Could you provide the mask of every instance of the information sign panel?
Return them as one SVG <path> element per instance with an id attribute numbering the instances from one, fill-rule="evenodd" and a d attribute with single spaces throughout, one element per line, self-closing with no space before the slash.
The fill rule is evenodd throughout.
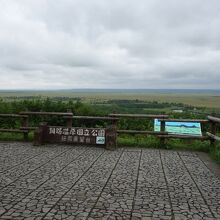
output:
<path id="1" fill-rule="evenodd" d="M 171 134 L 189 135 L 193 135 L 202 136 L 201 125 L 199 122 L 165 122 L 165 131 Z M 154 131 L 160 131 L 160 125 L 161 123 L 159 119 L 155 119 L 154 122 Z"/>

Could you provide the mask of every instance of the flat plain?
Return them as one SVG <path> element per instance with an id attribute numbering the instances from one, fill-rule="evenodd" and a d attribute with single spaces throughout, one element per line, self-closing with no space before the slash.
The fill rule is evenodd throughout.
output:
<path id="1" fill-rule="evenodd" d="M 181 103 L 198 107 L 216 108 L 219 109 L 220 107 L 220 91 L 215 92 L 203 91 L 196 91 L 188 92 L 174 91 L 170 92 L 166 91 L 158 91 L 154 92 L 138 91 L 133 90 L 129 91 L 121 91 L 115 90 L 117 91 L 112 90 L 108 91 L 79 91 L 62 90 L 58 91 L 0 91 L 0 98 L 12 100 L 18 98 L 22 98 L 35 97 L 44 98 L 48 97 L 51 98 L 58 97 L 78 98 L 85 102 L 104 102 L 110 100 L 132 100 L 153 101 L 173 103 Z"/>

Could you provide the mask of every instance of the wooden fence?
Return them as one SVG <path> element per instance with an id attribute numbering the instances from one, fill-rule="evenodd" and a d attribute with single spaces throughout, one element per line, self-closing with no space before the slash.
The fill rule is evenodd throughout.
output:
<path id="1" fill-rule="evenodd" d="M 164 140 L 172 138 L 194 140 L 210 140 L 210 144 L 213 145 L 216 141 L 220 141 L 220 137 L 217 136 L 217 127 L 220 123 L 220 119 L 212 116 L 207 116 L 207 120 L 201 119 L 170 119 L 168 115 L 162 115 L 140 114 L 110 114 L 107 116 L 102 117 L 100 116 L 74 116 L 72 112 L 21 112 L 18 114 L 0 114 L 0 118 L 12 118 L 16 120 L 20 120 L 21 125 L 18 129 L 4 128 L 0 128 L 0 132 L 6 132 L 23 133 L 24 136 L 24 140 L 27 140 L 29 132 L 36 129 L 38 127 L 33 127 L 29 126 L 29 118 L 34 115 L 39 116 L 54 116 L 61 117 L 66 120 L 66 127 L 72 127 L 74 119 L 81 120 L 97 121 L 98 120 L 105 121 L 109 121 L 113 126 L 117 128 L 117 121 L 121 118 L 141 119 L 146 120 L 150 120 L 159 119 L 161 123 L 160 126 L 160 131 L 145 130 L 139 131 L 141 130 L 117 130 L 117 134 L 133 134 L 152 135 L 156 136 L 160 138 L 162 145 L 166 141 Z M 206 124 L 210 124 L 210 132 L 207 132 L 201 136 L 190 135 L 186 135 L 170 134 L 165 131 L 165 122 L 197 122 L 202 124 L 200 125 Z"/>

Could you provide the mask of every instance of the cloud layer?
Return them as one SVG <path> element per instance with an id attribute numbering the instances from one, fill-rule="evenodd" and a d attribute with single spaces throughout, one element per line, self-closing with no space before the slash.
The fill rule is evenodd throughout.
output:
<path id="1" fill-rule="evenodd" d="M 1 11 L 0 16 L 0 89 L 49 89 L 72 88 L 201 88 L 218 89 L 220 82 L 220 0 L 203 1 L 199 0 L 174 1 L 170 0 L 141 0 L 137 1 L 127 0 L 108 0 L 37 0 L 0 0 Z"/>

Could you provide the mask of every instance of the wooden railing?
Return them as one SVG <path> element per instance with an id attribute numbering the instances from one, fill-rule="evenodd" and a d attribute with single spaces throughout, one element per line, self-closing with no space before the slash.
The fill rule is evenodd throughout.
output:
<path id="1" fill-rule="evenodd" d="M 22 127 L 27 123 L 28 117 L 27 115 L 13 114 L 0 114 L 0 118 L 14 118 L 16 120 L 20 120 L 20 122 L 22 126 Z M 24 140 L 27 140 L 28 134 L 28 130 L 26 129 L 21 129 L 21 127 L 18 129 L 12 129 L 0 128 L 0 132 L 21 133 L 23 133 L 24 137 Z"/>
<path id="2" fill-rule="evenodd" d="M 150 135 L 154 135 L 160 138 L 162 144 L 164 144 L 165 140 L 171 138 L 199 140 L 210 140 L 212 146 L 216 141 L 220 141 L 220 137 L 216 135 L 217 131 L 217 127 L 220 123 L 220 119 L 212 116 L 208 116 L 206 120 L 204 119 L 170 119 L 168 115 L 163 115 L 141 114 L 110 114 L 107 116 L 102 117 L 100 116 L 76 116 L 71 112 L 31 112 L 25 111 L 27 112 L 21 112 L 18 114 L 0 114 L 0 118 L 13 118 L 20 121 L 21 126 L 15 129 L 7 128 L 0 128 L 0 132 L 8 132 L 23 133 L 24 137 L 24 140 L 27 140 L 29 132 L 37 128 L 29 126 L 29 117 L 34 115 L 37 116 L 54 116 L 61 117 L 66 120 L 66 127 L 73 127 L 73 119 L 80 120 L 85 120 L 94 121 L 98 120 L 111 122 L 111 124 L 117 128 L 117 122 L 120 118 L 124 118 L 150 120 L 159 119 L 161 123 L 160 131 L 144 130 L 117 130 L 117 134 L 135 134 Z M 210 132 L 207 132 L 201 136 L 191 135 L 185 135 L 171 134 L 165 131 L 165 122 L 197 122 L 203 124 L 210 124 Z"/>
<path id="3" fill-rule="evenodd" d="M 111 114 L 108 116 L 122 118 L 127 118 L 140 119 L 138 118 L 147 119 L 159 119 L 161 123 L 160 126 L 160 131 L 147 131 L 127 130 L 117 130 L 118 133 L 135 134 L 141 134 L 154 135 L 160 138 L 161 144 L 162 145 L 164 145 L 166 139 L 174 138 L 181 139 L 202 140 L 206 140 L 211 139 L 207 136 L 185 135 L 173 134 L 169 134 L 169 133 L 165 131 L 165 123 L 168 122 L 197 122 L 202 124 L 209 123 L 209 120 L 199 119 L 171 119 L 167 118 L 170 116 L 166 115 L 156 115 L 136 114 Z"/>
<path id="4" fill-rule="evenodd" d="M 206 133 L 207 135 L 210 139 L 211 145 L 214 145 L 215 143 L 215 141 L 220 141 L 220 136 L 219 138 L 216 134 L 217 130 L 217 126 L 219 126 L 220 124 L 220 118 L 215 117 L 211 116 L 209 116 L 207 117 L 209 121 L 211 124 L 211 132 L 208 132 Z"/>
<path id="5" fill-rule="evenodd" d="M 211 116 L 208 116 L 207 119 L 171 119 L 167 118 L 170 116 L 166 115 L 155 115 L 135 114 L 110 114 L 109 117 L 127 118 L 140 119 L 138 118 L 149 119 L 160 119 L 161 124 L 160 131 L 161 132 L 155 131 L 147 131 L 127 130 L 117 130 L 118 133 L 137 134 L 142 134 L 155 135 L 160 138 L 161 142 L 161 144 L 164 144 L 165 139 L 175 138 L 178 139 L 199 140 L 210 140 L 210 145 L 214 145 L 215 141 L 220 141 L 220 137 L 216 135 L 217 130 L 217 126 L 220 125 L 220 118 L 215 117 Z M 169 133 L 165 131 L 165 123 L 167 122 L 194 122 L 201 123 L 202 127 L 205 124 L 210 124 L 211 126 L 210 132 L 207 132 L 201 136 L 195 135 L 189 135 L 169 134 Z"/>
<path id="6" fill-rule="evenodd" d="M 144 114 L 109 114 L 110 117 L 124 118 L 141 119 L 163 119 L 168 118 L 168 115 L 160 115 Z M 146 134 L 153 135 L 163 135 L 168 134 L 167 132 L 163 131 L 146 131 L 130 130 L 117 130 L 117 133 L 134 134 L 143 134 L 148 135 Z"/>
<path id="7" fill-rule="evenodd" d="M 24 137 L 24 141 L 28 139 L 28 133 L 32 130 L 34 130 L 38 127 L 33 127 L 29 126 L 29 117 L 33 115 L 38 116 L 51 116 L 66 117 L 73 116 L 73 113 L 71 112 L 30 112 L 26 111 L 28 112 L 21 112 L 18 114 L 0 114 L 0 118 L 15 118 L 16 120 L 20 120 L 20 122 L 21 126 L 17 129 L 15 129 L 9 128 L 11 129 L 0 128 L 0 132 L 20 133 L 23 133 Z M 67 118 L 67 126 L 70 126 L 71 122 L 71 118 Z"/>

